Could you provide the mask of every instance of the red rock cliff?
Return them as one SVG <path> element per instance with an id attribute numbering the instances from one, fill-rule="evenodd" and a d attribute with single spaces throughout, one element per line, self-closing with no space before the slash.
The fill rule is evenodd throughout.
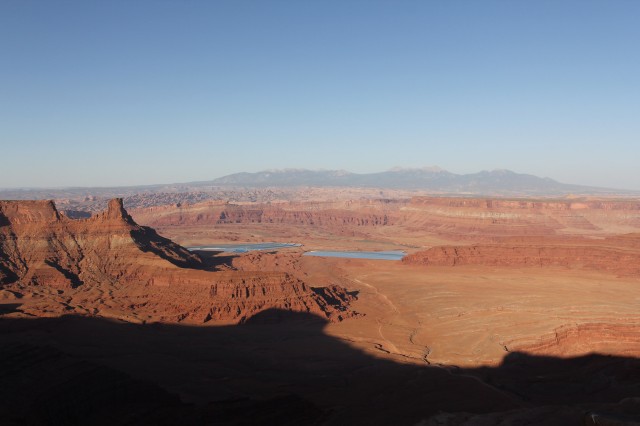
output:
<path id="1" fill-rule="evenodd" d="M 116 297 L 126 305 L 130 300 L 139 317 L 148 311 L 150 317 L 171 321 L 207 322 L 213 320 L 232 322 L 241 321 L 264 309 L 276 308 L 315 313 L 335 320 L 350 315 L 348 305 L 353 298 L 343 289 L 336 289 L 337 295 L 330 300 L 321 293 L 283 272 L 249 272 L 233 271 L 219 272 L 207 270 L 200 257 L 156 233 L 153 229 L 137 225 L 123 207 L 121 199 L 110 200 L 107 210 L 87 219 L 72 220 L 59 213 L 51 201 L 0 201 L 0 285 L 25 294 L 42 287 L 82 293 L 99 289 L 95 302 L 101 305 L 109 305 L 105 299 Z"/>
<path id="2" fill-rule="evenodd" d="M 406 256 L 402 261 L 408 264 L 440 266 L 476 265 L 493 266 L 539 267 L 554 266 L 583 268 L 623 275 L 640 275 L 640 251 L 634 248 L 630 243 L 634 238 L 629 237 L 624 239 L 612 238 L 601 241 L 582 241 L 582 245 L 544 245 L 544 240 L 533 239 L 531 244 L 522 245 L 500 244 L 495 244 L 460 246 L 438 246 Z"/>

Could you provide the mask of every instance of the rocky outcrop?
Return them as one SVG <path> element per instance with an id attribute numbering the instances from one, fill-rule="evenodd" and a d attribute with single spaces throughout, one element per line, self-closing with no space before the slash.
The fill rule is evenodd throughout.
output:
<path id="1" fill-rule="evenodd" d="M 13 201 L 0 202 L 0 213 L 6 218 L 4 226 L 0 227 L 0 248 L 4 262 L 4 270 L 8 270 L 12 277 L 11 281 L 19 281 L 24 284 L 44 284 L 59 288 L 76 287 L 86 282 L 96 284 L 149 275 L 159 275 L 172 270 L 174 266 L 199 268 L 202 264 L 201 258 L 158 234 L 153 229 L 138 226 L 123 208 L 121 199 L 110 200 L 107 210 L 85 220 L 71 220 L 59 213 L 51 201 Z"/>
<path id="2" fill-rule="evenodd" d="M 615 353 L 620 355 L 637 357 L 640 352 L 640 327 L 637 322 L 630 322 L 626 323 L 617 318 L 597 322 L 576 324 L 568 324 L 557 328 L 550 333 L 533 337 L 523 337 L 501 342 L 508 351 L 533 353 L 537 355 L 558 356 L 573 356 L 594 353 Z"/>
<path id="3" fill-rule="evenodd" d="M 519 245 L 500 244 L 494 245 L 448 246 L 438 246 L 406 256 L 402 261 L 408 264 L 420 265 L 443 266 L 477 265 L 503 267 L 543 267 L 554 266 L 591 269 L 623 275 L 635 275 L 640 276 L 640 251 L 620 248 L 601 246 L 593 244 L 583 246 L 559 245 L 552 246 L 539 244 Z"/>
<path id="4" fill-rule="evenodd" d="M 153 229 L 137 225 L 124 208 L 121 199 L 112 199 L 106 210 L 87 219 L 72 220 L 59 212 L 51 201 L 0 201 L 0 286 L 27 294 L 39 289 L 59 290 L 62 295 L 83 298 L 83 310 L 129 318 L 132 311 L 139 320 L 184 321 L 198 323 L 213 321 L 241 322 L 263 309 L 276 308 L 315 313 L 336 321 L 351 315 L 348 305 L 353 298 L 343 289 L 334 289 L 341 297 L 329 297 L 284 272 L 255 271 L 251 272 L 233 271 L 220 272 L 208 269 L 199 256 L 157 234 Z M 74 309 L 67 300 L 59 299 L 67 309 Z M 95 294 L 93 300 L 86 294 Z"/>

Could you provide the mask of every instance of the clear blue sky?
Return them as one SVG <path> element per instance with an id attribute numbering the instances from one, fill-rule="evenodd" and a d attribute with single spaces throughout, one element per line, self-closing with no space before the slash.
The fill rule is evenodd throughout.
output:
<path id="1" fill-rule="evenodd" d="M 290 167 L 336 169 L 365 172 L 386 170 L 394 166 L 414 167 L 436 165 L 460 174 L 501 167 L 569 182 L 640 190 L 640 1 L 539 0 L 479 1 L 288 1 L 0 0 L 0 187 L 151 184 L 205 180 L 236 172 Z"/>

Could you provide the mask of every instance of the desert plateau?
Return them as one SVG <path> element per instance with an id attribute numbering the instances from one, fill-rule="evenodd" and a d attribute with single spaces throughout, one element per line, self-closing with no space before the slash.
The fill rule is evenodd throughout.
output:
<path id="1" fill-rule="evenodd" d="M 0 201 L 0 320 L 3 373 L 2 419 L 7 424 L 226 424 L 558 424 L 605 424 L 589 420 L 593 414 L 613 422 L 639 415 L 640 317 L 637 312 L 640 278 L 640 201 L 631 197 L 503 198 L 421 196 L 380 198 L 367 191 L 352 199 L 327 191 L 325 199 L 239 202 L 224 199 L 126 208 L 128 199 L 95 199 L 104 210 L 79 216 L 53 201 Z M 304 255 L 317 250 L 344 252 L 405 252 L 403 260 L 378 260 Z"/>

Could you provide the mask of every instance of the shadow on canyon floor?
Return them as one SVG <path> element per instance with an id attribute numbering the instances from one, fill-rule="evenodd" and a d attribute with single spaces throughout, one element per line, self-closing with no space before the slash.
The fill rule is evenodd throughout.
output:
<path id="1" fill-rule="evenodd" d="M 0 304 L 0 316 L 6 314 L 12 313 L 15 312 L 19 312 L 19 308 L 22 304 L 14 303 L 8 303 L 4 304 Z"/>
<path id="2" fill-rule="evenodd" d="M 54 261 L 47 259 L 45 259 L 44 263 L 52 268 L 56 269 L 59 273 L 63 275 L 69 281 L 72 288 L 76 288 L 83 284 L 78 275 L 73 272 L 69 270 L 64 268 L 60 265 Z"/>
<path id="3" fill-rule="evenodd" d="M 4 226 L 8 226 L 10 225 L 10 221 L 9 220 L 5 215 L 0 212 L 0 227 Z"/>
<path id="4" fill-rule="evenodd" d="M 233 264 L 233 260 L 239 256 L 235 254 L 222 255 L 223 251 L 201 250 L 196 250 L 192 252 L 197 254 L 202 260 L 208 269 L 213 270 L 230 269 L 234 269 Z"/>
<path id="5" fill-rule="evenodd" d="M 573 407 L 555 412 L 543 424 L 580 425 L 587 410 L 640 394 L 640 359 L 595 355 L 567 359 L 532 356 L 520 353 L 509 353 L 500 366 L 467 369 L 398 363 L 368 355 L 350 345 L 349 341 L 324 334 L 326 321 L 314 315 L 273 310 L 264 311 L 242 325 L 201 327 L 161 324 L 135 324 L 93 317 L 72 316 L 27 319 L 7 317 L 8 312 L 20 309 L 14 304 L 0 318 L 0 418 L 3 424 L 94 425 L 132 424 L 229 425 L 253 424 L 270 425 L 331 424 L 413 424 L 442 412 L 490 413 L 511 410 L 528 410 L 550 405 Z"/>

